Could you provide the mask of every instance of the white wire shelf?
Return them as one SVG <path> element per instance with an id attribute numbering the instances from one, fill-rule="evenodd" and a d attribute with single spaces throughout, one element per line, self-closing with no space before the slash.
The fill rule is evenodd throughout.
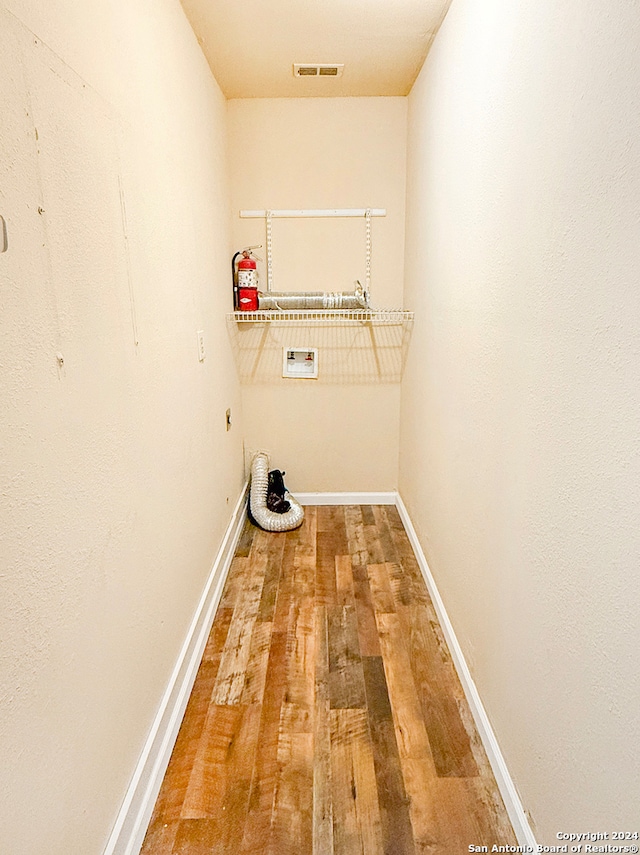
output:
<path id="1" fill-rule="evenodd" d="M 399 325 L 413 321 L 415 314 L 411 311 L 393 309 L 345 310 L 346 309 L 324 310 L 276 310 L 236 311 L 227 314 L 227 320 L 242 324 L 269 323 L 287 323 L 296 324 L 305 323 L 320 324 L 353 323 L 386 324 Z"/>

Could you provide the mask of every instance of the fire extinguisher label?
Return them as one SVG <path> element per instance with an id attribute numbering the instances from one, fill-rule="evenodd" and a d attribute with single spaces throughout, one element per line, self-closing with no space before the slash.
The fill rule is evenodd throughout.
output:
<path id="1" fill-rule="evenodd" d="M 239 294 L 239 307 L 241 311 L 256 311 L 258 308 L 258 291 L 254 288 L 249 289 L 242 289 Z"/>
<path id="2" fill-rule="evenodd" d="M 257 270 L 238 270 L 238 286 L 242 288 L 257 288 L 258 284 L 257 274 Z"/>

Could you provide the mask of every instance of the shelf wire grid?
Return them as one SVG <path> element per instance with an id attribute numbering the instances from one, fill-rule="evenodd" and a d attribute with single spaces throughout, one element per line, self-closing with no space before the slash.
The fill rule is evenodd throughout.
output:
<path id="1" fill-rule="evenodd" d="M 398 309 L 381 309 L 351 310 L 347 309 L 319 310 L 274 310 L 236 311 L 228 314 L 227 319 L 241 324 L 254 323 L 361 323 L 384 324 L 403 324 L 414 320 L 414 312 Z"/>

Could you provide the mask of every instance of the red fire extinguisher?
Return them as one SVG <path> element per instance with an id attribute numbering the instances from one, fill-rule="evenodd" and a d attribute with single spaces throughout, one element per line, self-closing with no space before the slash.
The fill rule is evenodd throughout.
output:
<path id="1" fill-rule="evenodd" d="M 258 279 L 256 257 L 252 255 L 252 250 L 260 246 L 248 247 L 233 256 L 232 264 L 234 288 L 234 309 L 242 311 L 256 311 L 258 307 Z M 236 260 L 238 256 L 242 256 L 237 265 Z"/>

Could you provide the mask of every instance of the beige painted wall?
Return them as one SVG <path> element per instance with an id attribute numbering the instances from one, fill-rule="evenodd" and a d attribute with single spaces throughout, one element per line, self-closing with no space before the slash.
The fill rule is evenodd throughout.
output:
<path id="1" fill-rule="evenodd" d="M 638 210 L 640 195 L 640 17 L 637 3 L 620 0 L 606 7 L 580 1 L 455 0 L 409 100 L 406 303 L 418 312 L 402 393 L 400 486 L 525 806 L 531 812 L 540 843 L 553 845 L 557 831 L 636 831 L 640 798 L 640 675 L 639 568 L 640 558 L 640 337 L 640 253 Z"/>
<path id="2" fill-rule="evenodd" d="M 239 388 L 223 317 L 230 306 L 228 287 L 229 234 L 225 104 L 177 0 L 56 0 L 52 3 L 6 0 L 0 5 L 0 212 L 8 222 L 9 252 L 0 255 L 0 517 L 0 849 L 13 855 L 101 853 L 182 643 L 243 480 Z M 205 332 L 206 360 L 197 361 L 196 330 Z M 225 433 L 225 409 L 231 406 L 236 420 L 232 432 Z M 127 240 L 123 223 L 120 191 L 126 203 Z"/>
<path id="3" fill-rule="evenodd" d="M 247 451 L 267 450 L 273 465 L 288 471 L 287 484 L 292 491 L 341 490 L 389 490 L 397 487 L 399 383 L 403 349 L 402 329 L 389 330 L 293 328 L 231 329 L 241 372 Z M 233 248 L 266 243 L 264 220 L 239 219 L 240 209 L 386 207 L 388 216 L 373 220 L 372 294 L 375 306 L 398 307 L 402 303 L 406 132 L 406 99 L 402 98 L 236 99 L 228 102 Z M 365 281 L 365 229 L 364 220 L 277 220 L 273 221 L 273 290 L 353 290 L 355 280 Z M 282 379 L 282 348 L 288 346 L 319 347 L 319 380 Z M 258 265 L 262 288 L 266 288 L 265 264 Z M 256 251 L 265 259 L 265 249 Z"/>

